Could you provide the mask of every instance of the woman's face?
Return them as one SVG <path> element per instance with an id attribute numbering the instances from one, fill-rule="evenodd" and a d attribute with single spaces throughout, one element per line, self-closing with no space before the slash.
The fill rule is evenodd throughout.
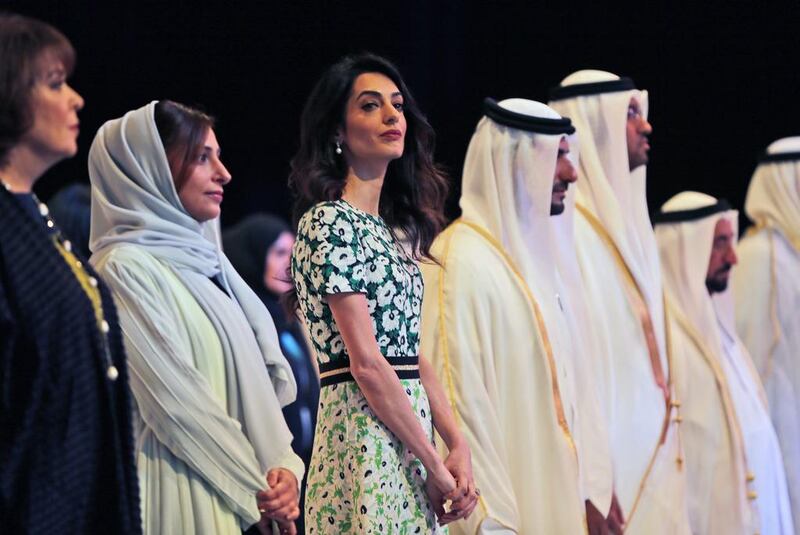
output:
<path id="1" fill-rule="evenodd" d="M 292 233 L 285 231 L 279 235 L 277 239 L 268 250 L 265 261 L 264 284 L 268 290 L 279 295 L 284 293 L 293 288 L 292 283 L 287 281 L 287 270 L 289 269 L 292 250 L 295 240 Z"/>
<path id="2" fill-rule="evenodd" d="M 345 123 L 338 135 L 348 162 L 351 166 L 356 167 L 361 163 L 382 162 L 387 163 L 402 156 L 404 148 L 404 139 L 407 125 L 403 110 L 403 96 L 393 81 L 385 75 L 378 73 L 363 73 L 354 80 L 352 92 L 346 105 Z"/>
<path id="3" fill-rule="evenodd" d="M 33 112 L 33 125 L 22 137 L 20 144 L 24 144 L 30 151 L 49 166 L 65 158 L 74 156 L 78 149 L 77 141 L 79 129 L 78 111 L 84 107 L 83 98 L 66 83 L 66 73 L 63 63 L 46 52 L 40 60 L 41 68 L 31 92 L 30 105 Z"/>
<path id="4" fill-rule="evenodd" d="M 220 149 L 213 129 L 209 128 L 202 148 L 195 157 L 191 170 L 178 191 L 178 195 L 185 210 L 197 221 L 202 222 L 216 218 L 220 215 L 224 186 L 230 182 L 231 176 L 220 160 Z M 171 169 L 174 177 L 177 170 Z"/>

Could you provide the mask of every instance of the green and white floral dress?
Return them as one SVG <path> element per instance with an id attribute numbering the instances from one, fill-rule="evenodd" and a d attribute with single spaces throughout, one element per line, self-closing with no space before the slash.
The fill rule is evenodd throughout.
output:
<path id="1" fill-rule="evenodd" d="M 384 357 L 416 356 L 418 352 L 423 282 L 416 262 L 406 254 L 382 219 L 355 208 L 342 200 L 314 205 L 301 219 L 292 258 L 292 271 L 301 309 L 305 317 L 321 368 L 338 361 L 347 366 L 348 354 L 327 302 L 327 294 L 356 292 L 365 294 L 376 340 Z M 357 384 L 351 380 L 322 387 L 312 458 L 308 473 L 305 519 L 308 534 L 386 534 L 447 533 L 438 525 L 424 490 L 426 472 L 420 461 L 374 414 Z M 411 405 L 428 437 L 433 440 L 432 420 L 427 395 L 419 379 L 400 379 Z"/>

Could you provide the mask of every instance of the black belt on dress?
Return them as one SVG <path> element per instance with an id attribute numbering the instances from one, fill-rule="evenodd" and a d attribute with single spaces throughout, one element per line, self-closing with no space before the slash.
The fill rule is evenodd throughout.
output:
<path id="1" fill-rule="evenodd" d="M 349 359 L 340 359 L 333 361 L 319 364 L 320 374 L 320 386 L 322 387 L 349 381 L 355 381 L 350 371 L 350 364 Z M 419 361 L 418 356 L 405 356 L 401 357 L 385 357 L 387 361 L 396 373 L 399 379 L 419 379 Z"/>

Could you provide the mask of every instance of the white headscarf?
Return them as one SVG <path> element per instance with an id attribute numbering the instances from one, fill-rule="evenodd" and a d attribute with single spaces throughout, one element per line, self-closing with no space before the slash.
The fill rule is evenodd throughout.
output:
<path id="1" fill-rule="evenodd" d="M 274 467 L 293 439 L 279 409 L 295 400 L 296 387 L 290 366 L 281 352 L 275 327 L 264 305 L 237 273 L 221 250 L 218 219 L 200 223 L 191 217 L 180 202 L 154 118 L 156 101 L 105 123 L 97 133 L 89 154 L 89 170 L 92 187 L 92 213 L 90 247 L 93 252 L 92 263 L 97 266 L 117 246 L 135 244 L 174 269 L 177 276 L 195 298 L 215 327 L 228 362 L 233 362 L 238 394 L 238 406 L 229 407 L 229 412 L 240 421 L 263 469 Z M 208 290 L 209 277 L 217 277 L 230 296 Z M 148 413 L 148 407 L 139 406 L 143 415 Z"/>
<path id="2" fill-rule="evenodd" d="M 499 124 L 485 116 L 479 122 L 469 145 L 465 161 L 460 204 L 463 219 L 479 224 L 497 238 L 522 272 L 525 281 L 540 290 L 553 288 L 553 276 L 536 265 L 544 258 L 552 258 L 552 248 L 549 224 L 551 195 L 559 143 L 564 134 L 550 135 L 529 132 Z M 521 99 L 508 99 L 498 103 L 501 107 L 520 114 L 549 119 L 562 119 L 555 111 L 542 103 Z"/>
<path id="3" fill-rule="evenodd" d="M 716 225 L 723 218 L 730 222 L 735 234 L 738 227 L 738 213 L 735 209 L 715 212 L 699 219 L 669 223 L 657 223 L 655 231 L 663 268 L 664 286 L 670 299 L 684 315 L 689 324 L 695 327 L 698 334 L 702 337 L 705 347 L 715 355 L 721 355 L 723 350 L 719 332 L 718 319 L 713 301 L 705 284 L 712 250 Z M 717 199 L 706 194 L 690 191 L 686 191 L 675 195 L 662 206 L 661 213 L 667 213 L 693 210 L 716 205 Z"/>
<path id="4" fill-rule="evenodd" d="M 800 251 L 800 137 L 788 137 L 773 142 L 767 149 L 767 158 L 758 165 L 750 182 L 745 203 L 745 211 L 750 219 L 758 225 L 776 226 Z M 794 152 L 794 158 L 781 161 L 770 161 L 769 156 L 787 155 Z"/>
<path id="5" fill-rule="evenodd" d="M 560 141 L 566 136 L 570 150 L 569 157 L 575 166 L 578 160 L 578 140 L 576 134 L 530 132 L 498 123 L 487 116 L 479 122 L 468 149 L 465 162 L 461 198 L 462 218 L 483 226 L 499 241 L 521 271 L 521 275 L 533 291 L 544 317 L 556 358 L 564 361 L 561 365 L 574 368 L 573 391 L 561 384 L 561 394 L 570 396 L 587 411 L 600 408 L 589 376 L 592 343 L 589 317 L 581 305 L 582 283 L 574 245 L 572 221 L 574 190 L 569 189 L 564 213 L 558 216 L 549 215 Z M 607 511 L 610 505 L 613 479 L 606 427 L 598 412 L 586 414 L 581 411 L 576 428 L 571 429 L 579 449 L 581 478 L 589 499 L 602 511 Z M 500 108 L 528 117 L 556 120 L 563 118 L 553 110 L 540 102 L 516 98 L 499 101 Z"/>
<path id="6" fill-rule="evenodd" d="M 617 246 L 643 292 L 651 311 L 652 320 L 659 337 L 663 337 L 661 326 L 663 322 L 661 278 L 658 254 L 649 216 L 646 195 L 646 165 L 630 171 L 626 136 L 627 110 L 632 97 L 638 102 L 645 117 L 648 112 L 648 92 L 635 89 L 628 89 L 566 98 L 550 102 L 551 106 L 562 115 L 570 117 L 580 137 L 581 148 L 577 200 L 599 219 Z M 604 71 L 584 70 L 574 73 L 562 80 L 560 87 L 621 80 L 619 76 Z"/>

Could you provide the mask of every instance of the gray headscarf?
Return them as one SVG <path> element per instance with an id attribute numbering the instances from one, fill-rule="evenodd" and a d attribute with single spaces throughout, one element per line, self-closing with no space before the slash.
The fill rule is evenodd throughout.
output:
<path id="1" fill-rule="evenodd" d="M 226 361 L 233 364 L 238 403 L 228 407 L 228 412 L 240 421 L 263 469 L 273 467 L 292 439 L 279 408 L 295 400 L 296 387 L 290 366 L 281 352 L 275 327 L 264 305 L 237 273 L 221 250 L 218 218 L 200 224 L 184 209 L 176 191 L 166 155 L 154 118 L 156 101 L 105 123 L 97 133 L 89 154 L 89 169 L 92 186 L 91 262 L 96 265 L 118 246 L 134 244 L 171 267 L 202 308 L 214 326 L 221 341 Z M 230 297 L 209 287 L 209 277 L 216 277 Z M 139 406 L 144 417 L 148 408 Z"/>

